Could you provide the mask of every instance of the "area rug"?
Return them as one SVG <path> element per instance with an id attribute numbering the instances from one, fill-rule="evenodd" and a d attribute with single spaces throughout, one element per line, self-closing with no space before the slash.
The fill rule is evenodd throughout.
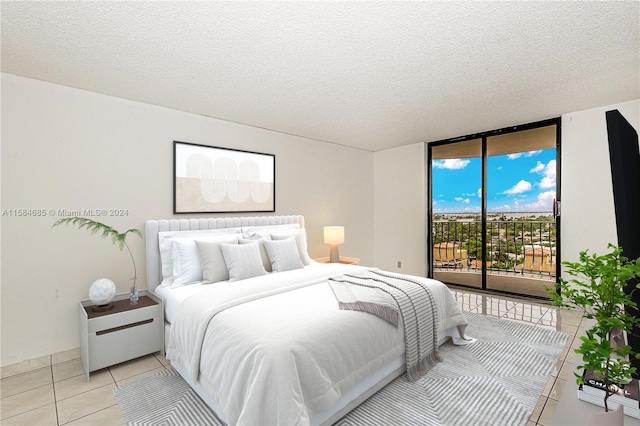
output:
<path id="1" fill-rule="evenodd" d="M 479 314 L 464 312 L 469 322 L 467 334 L 478 339 L 476 343 L 466 346 L 456 346 L 447 342 L 439 348 L 443 362 L 436 364 L 419 382 L 411 383 L 403 376 L 396 379 L 338 421 L 335 426 L 386 425 L 445 425 L 449 426 L 486 425 L 526 425 L 568 339 L 566 334 L 530 325 Z M 224 425 L 172 368 L 113 390 L 125 419 L 129 425 Z"/>

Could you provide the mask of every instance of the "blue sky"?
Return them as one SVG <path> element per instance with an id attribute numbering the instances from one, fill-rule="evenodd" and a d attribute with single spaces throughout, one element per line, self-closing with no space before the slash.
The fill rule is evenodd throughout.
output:
<path id="1" fill-rule="evenodd" d="M 551 212 L 553 200 L 556 194 L 556 170 L 555 149 L 534 151 L 487 157 L 487 206 L 489 212 Z M 455 213 L 474 212 L 481 213 L 481 160 L 477 157 L 473 158 L 438 160 L 432 160 L 433 198 L 433 213 Z"/>

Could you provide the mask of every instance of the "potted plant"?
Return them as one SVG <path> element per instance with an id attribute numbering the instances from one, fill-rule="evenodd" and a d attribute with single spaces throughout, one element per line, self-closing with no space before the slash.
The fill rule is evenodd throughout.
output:
<path id="1" fill-rule="evenodd" d="M 640 318 L 626 312 L 625 307 L 637 308 L 631 295 L 640 285 L 637 279 L 640 275 L 640 259 L 630 260 L 622 255 L 623 249 L 609 244 L 610 253 L 602 255 L 593 254 L 589 255 L 588 250 L 580 252 L 579 262 L 563 262 L 564 271 L 574 277 L 569 280 L 559 279 L 560 294 L 556 293 L 556 288 L 547 288 L 553 305 L 569 308 L 576 308 L 582 310 L 584 318 L 595 320 L 594 326 L 585 331 L 585 335 L 580 337 L 582 344 L 574 351 L 582 356 L 582 365 L 578 365 L 578 369 L 593 372 L 604 385 L 604 397 L 603 404 L 606 412 L 610 411 L 608 405 L 609 397 L 617 390 L 616 386 L 629 382 L 637 369 L 631 366 L 630 358 L 640 358 L 624 340 L 619 344 L 612 342 L 616 336 L 631 332 L 634 327 L 640 325 Z M 584 375 L 574 372 L 578 385 L 585 385 Z M 628 285 L 633 288 L 625 290 Z"/>
<path id="2" fill-rule="evenodd" d="M 130 300 L 131 304 L 137 304 L 138 300 L 138 293 L 136 284 L 137 276 L 137 271 L 135 261 L 131 251 L 126 241 L 127 235 L 130 233 L 136 234 L 142 238 L 142 233 L 137 229 L 130 229 L 122 233 L 107 225 L 87 218 L 74 216 L 60 219 L 54 223 L 53 227 L 65 224 L 77 225 L 79 229 L 85 228 L 93 234 L 97 233 L 101 233 L 103 238 L 109 236 L 111 237 L 114 245 L 117 244 L 120 250 L 126 247 L 130 256 L 133 266 L 133 284 L 131 288 Z"/>

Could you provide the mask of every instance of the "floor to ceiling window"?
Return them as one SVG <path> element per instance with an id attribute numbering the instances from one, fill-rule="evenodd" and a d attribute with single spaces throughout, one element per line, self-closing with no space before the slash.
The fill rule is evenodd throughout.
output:
<path id="1" fill-rule="evenodd" d="M 552 286 L 556 279 L 556 270 L 559 263 L 559 217 L 557 213 L 559 186 L 559 118 L 541 122 L 428 144 L 429 237 L 428 246 L 429 276 L 448 283 L 546 298 L 545 286 Z"/>

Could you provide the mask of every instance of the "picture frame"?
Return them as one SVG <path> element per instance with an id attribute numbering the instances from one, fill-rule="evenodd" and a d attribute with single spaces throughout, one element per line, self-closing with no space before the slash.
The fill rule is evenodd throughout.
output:
<path id="1" fill-rule="evenodd" d="M 174 162 L 173 179 L 174 193 L 173 206 L 174 214 L 215 213 L 275 212 L 275 155 L 178 141 L 174 141 Z"/>

